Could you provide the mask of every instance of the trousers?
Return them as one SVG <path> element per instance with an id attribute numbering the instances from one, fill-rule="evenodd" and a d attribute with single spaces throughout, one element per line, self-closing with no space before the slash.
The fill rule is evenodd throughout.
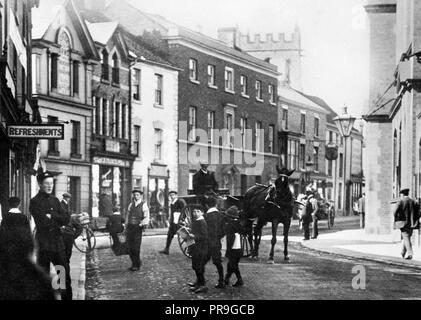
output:
<path id="1" fill-rule="evenodd" d="M 179 229 L 180 228 L 178 224 L 171 223 L 167 234 L 166 250 L 169 250 L 172 241 L 174 237 Z"/>
<path id="2" fill-rule="evenodd" d="M 222 246 L 220 243 L 217 245 L 209 246 L 207 255 L 204 263 L 206 264 L 212 259 L 213 264 L 216 266 L 219 278 L 219 282 L 222 283 L 224 278 L 224 274 L 222 262 L 222 256 L 221 252 Z"/>
<path id="3" fill-rule="evenodd" d="M 140 255 L 140 251 L 142 240 L 143 232 L 143 228 L 138 225 L 128 225 L 127 232 L 127 239 L 126 237 L 128 247 L 129 255 L 132 263 L 132 267 L 136 268 L 140 268 L 141 264 Z"/>
<path id="4" fill-rule="evenodd" d="M 70 262 L 72 254 L 74 240 L 73 236 L 67 235 L 63 235 L 63 240 L 65 248 L 65 253 L 67 262 L 70 264 Z"/>
<path id="5" fill-rule="evenodd" d="M 318 220 L 317 216 L 313 216 L 313 220 L 312 233 L 312 238 L 317 238 L 318 236 Z"/>
<path id="6" fill-rule="evenodd" d="M 241 250 L 232 250 L 228 257 L 227 270 L 226 278 L 228 279 L 233 275 L 231 274 L 235 274 L 237 278 L 237 280 L 242 280 L 242 277 L 239 268 L 239 263 L 241 259 L 242 255 L 242 254 Z"/>
<path id="7" fill-rule="evenodd" d="M 67 260 L 65 251 L 54 252 L 45 250 L 40 250 L 38 253 L 38 263 L 43 270 L 50 276 L 50 268 L 51 262 L 55 266 L 59 266 L 64 268 L 65 274 L 65 289 L 60 289 L 61 300 L 72 300 L 73 296 L 72 291 L 70 271 L 70 266 Z"/>
<path id="8" fill-rule="evenodd" d="M 408 254 L 408 256 L 412 256 L 413 254 L 413 250 L 411 240 L 411 238 L 413 234 L 413 230 L 411 229 L 407 229 L 403 228 L 405 229 L 401 229 L 402 239 L 403 237 L 403 242 L 402 255 L 405 256 L 405 254 Z"/>

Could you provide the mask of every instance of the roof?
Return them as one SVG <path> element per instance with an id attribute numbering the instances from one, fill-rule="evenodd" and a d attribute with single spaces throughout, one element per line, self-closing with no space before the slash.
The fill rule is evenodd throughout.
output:
<path id="1" fill-rule="evenodd" d="M 330 113 L 327 116 L 327 122 L 334 123 L 333 119 L 339 115 L 322 99 L 318 97 L 304 94 L 303 92 L 302 94 L 315 103 L 322 107 Z"/>
<path id="2" fill-rule="evenodd" d="M 86 20 L 86 24 L 93 39 L 95 41 L 102 44 L 107 44 L 111 37 L 112 37 L 118 26 L 118 21 L 111 22 L 91 23 L 87 21 Z"/>
<path id="3" fill-rule="evenodd" d="M 41 39 L 44 35 L 48 28 L 52 20 L 58 13 L 60 9 L 64 5 L 67 0 L 41 0 L 38 8 L 32 8 L 32 39 Z"/>
<path id="4" fill-rule="evenodd" d="M 294 105 L 309 108 L 314 109 L 320 112 L 327 113 L 327 111 L 319 105 L 314 102 L 306 97 L 305 95 L 289 87 L 285 87 L 281 86 L 278 88 L 278 92 L 280 100 L 285 103 L 290 103 Z"/>

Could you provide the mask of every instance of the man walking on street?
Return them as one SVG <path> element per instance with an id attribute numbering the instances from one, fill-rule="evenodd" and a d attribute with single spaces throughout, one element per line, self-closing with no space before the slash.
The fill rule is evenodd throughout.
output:
<path id="1" fill-rule="evenodd" d="M 318 211 L 319 207 L 318 206 L 318 202 L 316 198 L 315 198 L 313 194 L 310 194 L 308 198 L 309 203 L 310 201 L 312 211 L 311 212 L 311 216 L 313 223 L 312 228 L 312 232 L 311 239 L 317 239 L 318 235 Z M 310 206 L 307 207 L 310 209 Z"/>
<path id="2" fill-rule="evenodd" d="M 49 172 L 45 172 L 37 176 L 37 178 L 40 189 L 39 193 L 31 200 L 29 210 L 35 221 L 37 230 L 36 234 L 36 238 L 39 247 L 38 258 L 38 263 L 44 270 L 48 274 L 50 274 L 50 265 L 52 262 L 55 266 L 64 267 L 65 277 L 65 290 L 61 290 L 61 300 L 72 300 L 72 291 L 70 273 L 70 267 L 66 258 L 64 242 L 61 228 L 69 223 L 69 219 L 67 214 L 63 209 L 59 200 L 53 195 L 54 183 L 54 175 Z"/>
<path id="3" fill-rule="evenodd" d="M 133 190 L 133 202 L 129 205 L 126 223 L 127 229 L 127 242 L 130 258 L 133 265 L 128 269 L 131 271 L 139 271 L 141 264 L 140 255 L 140 251 L 142 240 L 143 231 L 149 223 L 150 216 L 149 215 L 149 209 L 146 202 L 143 201 L 143 192 L 140 190 Z"/>
<path id="4" fill-rule="evenodd" d="M 308 200 L 308 196 L 306 196 L 302 198 L 303 205 L 304 205 L 302 209 L 302 218 L 301 216 L 304 235 L 304 241 L 310 240 L 310 225 L 312 221 L 312 215 L 311 215 L 313 211 L 311 202 Z"/>
<path id="5" fill-rule="evenodd" d="M 395 228 L 400 229 L 403 240 L 403 246 L 401 254 L 403 259 L 410 260 L 413 258 L 413 252 L 411 240 L 412 235 L 413 231 L 420 228 L 420 224 L 419 219 L 420 219 L 419 204 L 413 199 L 409 197 L 409 189 L 404 189 L 400 191 L 401 198 L 397 204 L 394 214 L 395 224 Z"/>
<path id="6" fill-rule="evenodd" d="M 209 208 L 204 216 L 207 225 L 208 235 L 208 253 L 206 257 L 205 264 L 212 259 L 213 264 L 216 266 L 219 278 L 218 283 L 214 287 L 218 289 L 222 289 L 225 287 L 224 280 L 224 274 L 222 262 L 222 256 L 221 251 L 222 247 L 221 240 L 224 236 L 224 225 L 225 223 L 224 218 L 217 208 L 217 201 L 215 197 L 209 197 L 207 201 L 208 208 Z"/>
<path id="7" fill-rule="evenodd" d="M 360 198 L 359 197 L 358 204 L 358 209 L 360 217 L 360 228 L 364 229 L 365 227 L 365 194 L 364 192 Z"/>
<path id="8" fill-rule="evenodd" d="M 169 251 L 173 237 L 176 235 L 180 227 L 179 224 L 180 217 L 186 206 L 186 202 L 182 199 L 178 199 L 178 193 L 175 191 L 170 191 L 169 195 L 171 203 L 170 206 L 170 215 L 169 222 L 170 224 L 167 236 L 166 246 L 164 250 L 159 253 L 169 255 Z"/>

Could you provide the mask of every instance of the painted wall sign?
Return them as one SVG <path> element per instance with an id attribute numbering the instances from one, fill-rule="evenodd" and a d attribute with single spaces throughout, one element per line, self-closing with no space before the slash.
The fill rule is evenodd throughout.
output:
<path id="1" fill-rule="evenodd" d="M 69 37 L 65 31 L 61 31 L 58 39 L 58 43 L 60 46 L 60 54 L 58 62 L 58 85 L 57 90 L 59 94 L 66 95 L 70 95 L 70 51 L 71 45 Z"/>
<path id="2" fill-rule="evenodd" d="M 7 134 L 9 138 L 14 139 L 34 139 L 57 140 L 64 140 L 64 125 L 46 125 L 48 124 L 43 125 L 13 125 L 7 126 Z"/>
<path id="3" fill-rule="evenodd" d="M 114 166 L 121 167 L 130 168 L 130 161 L 119 159 L 108 158 L 102 157 L 94 157 L 93 161 L 96 165 L 97 164 L 109 166 Z"/>

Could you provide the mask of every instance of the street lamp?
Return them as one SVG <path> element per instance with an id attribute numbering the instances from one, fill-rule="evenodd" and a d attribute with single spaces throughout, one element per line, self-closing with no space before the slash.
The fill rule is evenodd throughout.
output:
<path id="1" fill-rule="evenodd" d="M 349 188 L 347 185 L 347 140 L 351 135 L 352 131 L 356 118 L 351 116 L 347 112 L 347 107 L 345 107 L 342 115 L 335 118 L 334 121 L 341 135 L 344 139 L 345 146 L 344 149 L 344 177 L 345 197 L 342 198 L 342 208 L 344 208 L 345 214 L 347 217 L 349 214 L 349 207 L 346 206 L 347 203 L 349 203 Z"/>

